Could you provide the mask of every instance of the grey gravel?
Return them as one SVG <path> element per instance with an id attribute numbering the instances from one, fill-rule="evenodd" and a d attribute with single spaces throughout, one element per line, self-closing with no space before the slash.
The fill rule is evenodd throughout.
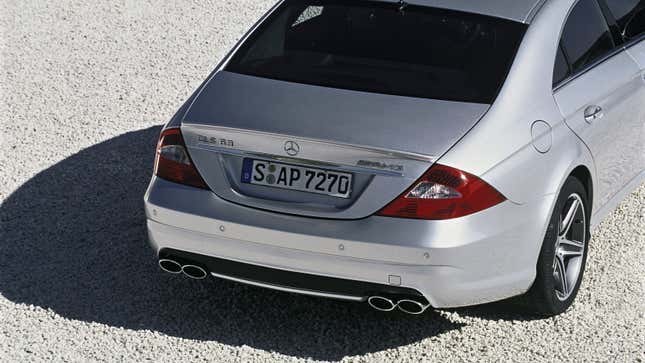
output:
<path id="1" fill-rule="evenodd" d="M 321 360 L 332 361 L 643 361 L 645 357 L 645 309 L 644 305 L 645 251 L 645 186 L 632 194 L 594 233 L 587 274 L 576 306 L 565 315 L 550 319 L 524 318 L 507 302 L 474 308 L 432 312 L 420 317 L 376 313 L 365 306 L 278 293 L 216 280 L 197 282 L 160 273 L 146 244 L 141 198 L 150 175 L 153 151 L 160 124 L 164 123 L 257 17 L 271 5 L 271 1 L 243 0 L 196 2 L 135 1 L 102 2 L 84 1 L 1 1 L 1 18 L 0 201 L 0 361 L 213 361 L 228 362 Z"/>

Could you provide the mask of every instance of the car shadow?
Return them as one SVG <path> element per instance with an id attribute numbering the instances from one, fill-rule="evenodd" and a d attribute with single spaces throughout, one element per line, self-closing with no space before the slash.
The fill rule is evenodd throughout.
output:
<path id="1" fill-rule="evenodd" d="M 549 317 L 536 314 L 530 312 L 524 302 L 519 298 L 512 298 L 497 302 L 473 306 L 459 308 L 443 309 L 444 311 L 456 313 L 463 317 L 472 317 L 480 320 L 497 321 L 515 321 L 524 322 L 549 319 Z"/>
<path id="2" fill-rule="evenodd" d="M 243 345 L 296 357 L 331 360 L 378 351 L 409 344 L 459 328 L 463 325 L 448 320 L 438 313 L 432 312 L 421 317 L 378 313 L 361 304 L 347 303 L 280 293 L 219 280 L 195 281 L 161 272 L 147 243 L 142 198 L 150 178 L 155 144 L 160 128 L 154 127 L 124 134 L 86 149 L 37 174 L 8 197 L 0 207 L 0 294 L 11 301 L 49 309 L 66 318 L 137 330 L 150 330 L 182 338 L 218 342 L 235 346 Z"/>

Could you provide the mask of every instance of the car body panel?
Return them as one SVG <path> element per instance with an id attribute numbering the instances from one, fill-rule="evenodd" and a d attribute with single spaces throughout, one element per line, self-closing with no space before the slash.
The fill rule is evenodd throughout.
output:
<path id="1" fill-rule="evenodd" d="M 223 71 L 219 71 L 205 86 L 184 117 L 183 123 L 207 125 L 257 131 L 303 138 L 433 156 L 441 155 L 472 127 L 488 109 L 489 105 L 425 99 L 346 90 L 267 79 Z"/>
<path id="2" fill-rule="evenodd" d="M 436 307 L 455 307 L 497 300 L 525 292 L 536 274 L 532 264 L 539 250 L 540 231 L 545 228 L 545 222 L 535 224 L 535 220 L 546 221 L 553 197 L 548 197 L 530 204 L 522 205 L 506 202 L 483 213 L 450 221 L 409 220 L 374 216 L 366 219 L 345 221 L 317 219 L 269 212 L 230 203 L 207 191 L 184 186 L 154 178 L 145 197 L 148 228 L 152 246 L 158 252 L 165 248 L 169 248 L 286 270 L 377 283 L 388 284 L 388 275 L 402 276 L 401 285 L 419 290 Z M 505 221 L 505 228 L 499 229 L 497 224 L 488 223 L 492 219 Z"/>
<path id="3" fill-rule="evenodd" d="M 640 68 L 642 74 L 645 74 L 645 35 L 639 40 L 634 43 L 635 44 L 630 44 L 626 51 L 638 64 Z M 645 78 L 643 78 L 644 83 L 645 82 Z"/>
<path id="4" fill-rule="evenodd" d="M 472 127 L 487 111 L 489 105 L 424 99 L 345 90 L 273 80 L 221 71 L 214 76 L 203 89 L 184 116 L 182 128 L 188 148 L 197 168 L 211 189 L 221 197 L 237 203 L 285 213 L 293 213 L 317 217 L 350 219 L 363 218 L 378 211 L 403 192 Z M 296 165 L 318 163 L 326 169 L 351 172 L 354 176 L 353 192 L 349 200 L 281 189 L 262 187 L 241 183 L 242 164 L 245 157 L 291 162 Z M 283 149 L 286 141 L 295 141 L 299 146 L 298 154 L 291 156 Z"/>
<path id="5" fill-rule="evenodd" d="M 576 0 L 546 2 L 531 23 L 506 82 L 495 103 L 483 119 L 448 153 L 440 159 L 441 163 L 466 170 L 480 176 L 499 190 L 508 198 L 518 203 L 524 203 L 543 195 L 556 194 L 572 171 L 579 166 L 585 167 L 592 176 L 592 184 L 597 185 L 599 172 L 589 147 L 569 129 L 555 99 L 551 76 L 553 72 L 554 62 L 563 25 Z M 553 149 L 539 156 L 532 148 L 531 124 L 537 120 L 543 120 L 551 126 L 552 131 L 549 136 L 552 140 Z M 594 213 L 601 211 L 606 214 L 604 204 L 609 196 L 597 198 L 597 193 L 593 195 L 592 221 L 601 220 Z M 643 174 L 643 166 L 636 164 L 632 174 Z M 634 149 L 632 156 L 643 155 L 643 139 L 641 135 L 641 151 Z M 643 136 L 643 119 L 641 118 L 641 132 L 636 125 L 631 129 Z M 631 190 L 639 183 L 631 183 L 624 188 Z M 636 54 L 641 48 L 640 44 L 630 52 Z M 640 92 L 633 83 L 631 89 L 635 92 Z M 633 69 L 633 63 L 626 66 Z M 630 136 L 633 145 L 635 139 Z"/>
<path id="6" fill-rule="evenodd" d="M 593 170 L 592 160 L 584 155 L 587 151 L 583 143 L 568 129 L 553 97 L 552 76 L 560 30 L 554 23 L 563 23 L 570 7 L 575 1 L 569 1 L 547 2 L 533 21 L 527 32 L 505 83 L 495 103 L 480 122 L 448 153 L 440 159 L 441 163 L 464 170 L 481 177 L 496 188 L 508 198 L 518 203 L 524 203 L 547 194 L 556 194 L 566 178 L 566 172 L 574 169 L 569 164 L 583 165 Z M 546 122 L 551 128 L 552 132 L 541 137 L 552 138 L 552 149 L 546 153 L 540 153 L 534 149 L 531 128 L 534 122 L 539 120 Z M 562 154 L 571 156 L 565 159 L 561 158 Z"/>
<path id="7" fill-rule="evenodd" d="M 247 130 L 190 124 L 182 124 L 182 131 L 185 141 L 196 166 L 212 191 L 222 198 L 244 205 L 286 213 L 293 213 L 317 217 L 357 219 L 373 214 L 403 191 L 434 163 L 435 157 L 342 144 Z M 260 186 L 241 182 L 244 159 L 253 159 L 353 174 L 353 183 L 350 195 L 347 199 L 311 193 Z M 299 152 L 297 157 L 288 156 L 284 149 L 285 143 L 297 141 Z M 221 146 L 222 139 L 225 143 L 232 142 L 233 146 Z"/>
<path id="8" fill-rule="evenodd" d="M 645 91 L 638 66 L 626 52 L 620 51 L 607 60 L 569 82 L 557 90 L 555 97 L 568 125 L 585 143 L 591 151 L 597 171 L 597 181 L 595 187 L 597 205 L 603 205 L 633 179 L 645 166 L 645 155 L 643 155 L 643 120 L 645 120 Z M 596 120 L 585 120 L 585 113 L 589 107 L 601 107 L 603 116 Z"/>

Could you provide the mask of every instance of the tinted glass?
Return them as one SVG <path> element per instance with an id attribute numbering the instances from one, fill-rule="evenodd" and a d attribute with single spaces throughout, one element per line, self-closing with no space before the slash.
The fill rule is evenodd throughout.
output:
<path id="1" fill-rule="evenodd" d="M 555 64 L 553 80 L 553 85 L 556 85 L 562 81 L 569 76 L 569 66 L 563 52 L 561 47 L 558 47 L 558 52 L 556 56 L 556 60 Z"/>
<path id="2" fill-rule="evenodd" d="M 227 67 L 228 71 L 269 78 L 323 86 L 389 94 L 491 104 L 504 80 L 526 28 L 523 24 L 497 18 L 411 5 L 401 8 L 401 4 L 379 1 L 342 1 L 288 0 L 268 19 L 242 47 Z"/>
<path id="3" fill-rule="evenodd" d="M 607 23 L 596 0 L 580 0 L 575 6 L 566 22 L 562 37 L 562 44 L 572 67 L 574 73 L 611 51 L 614 47 L 614 43 Z"/>
<path id="4" fill-rule="evenodd" d="M 645 15 L 645 0 L 605 0 L 610 10 L 613 14 L 623 35 L 628 39 L 635 37 L 644 33 L 645 29 L 644 19 Z"/>

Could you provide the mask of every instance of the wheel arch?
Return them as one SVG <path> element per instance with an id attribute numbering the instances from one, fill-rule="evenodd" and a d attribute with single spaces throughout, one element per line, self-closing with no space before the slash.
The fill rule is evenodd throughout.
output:
<path id="1" fill-rule="evenodd" d="M 594 190 L 593 181 L 590 170 L 584 165 L 579 165 L 574 168 L 570 174 L 570 176 L 574 177 L 582 183 L 585 188 L 589 205 L 589 212 L 591 212 L 593 208 L 594 200 Z"/>

